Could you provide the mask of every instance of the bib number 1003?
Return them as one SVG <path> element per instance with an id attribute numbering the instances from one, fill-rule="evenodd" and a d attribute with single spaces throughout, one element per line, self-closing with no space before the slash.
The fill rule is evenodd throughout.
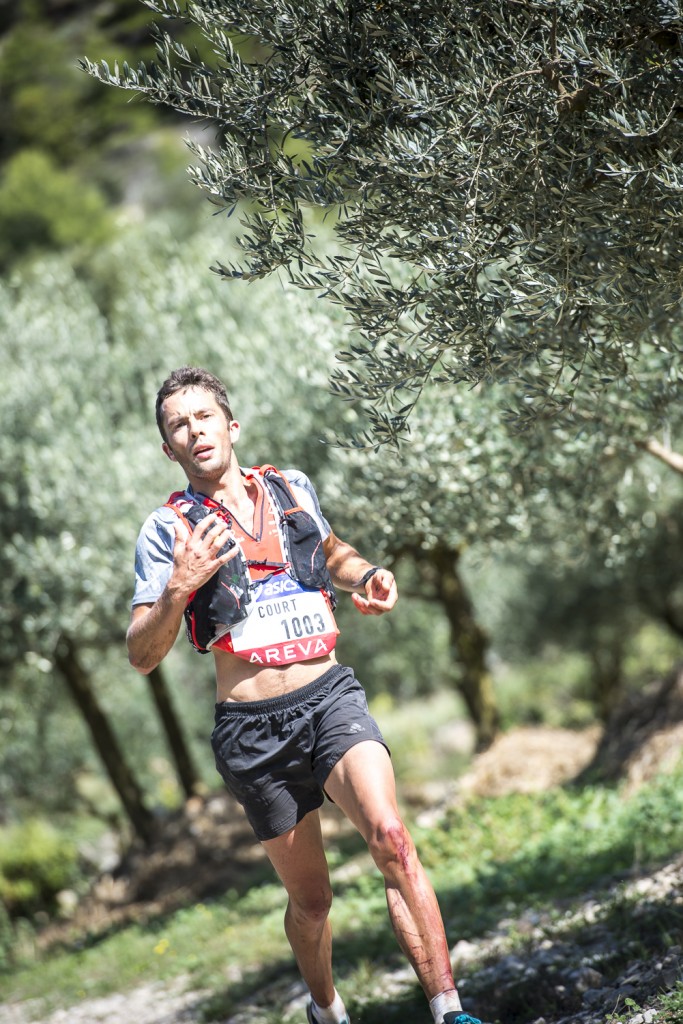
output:
<path id="1" fill-rule="evenodd" d="M 291 640 L 326 632 L 327 627 L 323 617 L 319 612 L 312 615 L 306 614 L 300 617 L 296 616 L 289 619 L 285 619 L 281 620 L 281 625 L 285 633 L 287 640 Z"/>

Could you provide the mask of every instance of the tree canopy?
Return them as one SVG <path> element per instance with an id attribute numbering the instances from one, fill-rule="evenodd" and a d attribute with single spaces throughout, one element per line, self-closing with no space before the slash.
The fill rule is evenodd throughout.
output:
<path id="1" fill-rule="evenodd" d="M 214 46 L 212 63 L 200 60 L 157 24 L 157 63 L 136 69 L 83 61 L 88 72 L 110 84 L 144 93 L 149 99 L 217 126 L 216 145 L 192 145 L 199 162 L 192 174 L 213 201 L 230 212 L 240 209 L 244 226 L 240 262 L 217 267 L 222 275 L 251 278 L 284 268 L 295 282 L 343 305 L 359 337 L 345 350 L 333 384 L 342 395 L 366 399 L 372 411 L 372 441 L 397 438 L 425 383 L 511 381 L 510 414 L 522 424 L 548 414 L 572 413 L 576 387 L 584 380 L 596 410 L 610 390 L 638 383 L 640 350 L 645 342 L 661 352 L 663 378 L 680 389 L 680 345 L 674 340 L 682 289 L 681 191 L 683 187 L 680 82 L 682 63 L 680 10 L 669 0 L 505 4 L 444 2 L 369 4 L 245 0 L 240 6 L 216 0 L 150 0 L 148 6 L 168 19 L 188 18 Z M 305 208 L 323 209 L 335 226 L 336 250 L 322 255 Z M 651 425 L 661 413 L 652 401 Z"/>

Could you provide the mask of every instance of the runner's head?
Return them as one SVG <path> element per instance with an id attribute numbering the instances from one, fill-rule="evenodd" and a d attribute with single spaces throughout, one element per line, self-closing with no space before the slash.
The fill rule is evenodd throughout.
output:
<path id="1" fill-rule="evenodd" d="M 215 399 L 225 416 L 229 425 L 233 419 L 225 387 L 217 377 L 208 371 L 198 367 L 184 366 L 173 371 L 163 383 L 156 396 L 156 421 L 163 440 L 167 442 L 163 421 L 163 404 L 166 399 L 179 392 L 193 387 L 202 389 L 210 393 Z"/>

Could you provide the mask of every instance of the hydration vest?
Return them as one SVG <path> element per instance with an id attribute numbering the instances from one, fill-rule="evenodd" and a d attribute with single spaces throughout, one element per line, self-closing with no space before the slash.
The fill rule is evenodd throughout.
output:
<path id="1" fill-rule="evenodd" d="M 197 652 L 207 653 L 213 645 L 247 617 L 252 609 L 254 586 L 250 569 L 271 570 L 273 574 L 285 572 L 303 588 L 323 592 L 332 610 L 336 605 L 336 594 L 327 567 L 320 530 L 314 518 L 297 503 L 287 479 L 273 466 L 254 467 L 265 489 L 264 501 L 269 497 L 276 515 L 280 542 L 285 561 L 276 563 L 249 560 L 238 543 L 237 552 L 205 583 L 189 596 L 184 613 L 188 639 Z M 208 515 L 215 512 L 230 524 L 232 517 L 229 509 L 206 496 L 192 502 L 182 490 L 172 494 L 165 505 L 173 510 L 186 525 L 190 532 Z"/>

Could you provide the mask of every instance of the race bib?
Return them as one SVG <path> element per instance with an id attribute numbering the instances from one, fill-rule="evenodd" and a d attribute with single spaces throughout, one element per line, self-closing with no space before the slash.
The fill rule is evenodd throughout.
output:
<path id="1" fill-rule="evenodd" d="M 253 603 L 248 617 L 230 630 L 230 648 L 235 655 L 254 664 L 275 666 L 314 659 L 330 653 L 335 647 L 338 631 L 334 616 L 322 591 L 305 590 L 287 574 L 279 574 L 255 585 Z"/>

